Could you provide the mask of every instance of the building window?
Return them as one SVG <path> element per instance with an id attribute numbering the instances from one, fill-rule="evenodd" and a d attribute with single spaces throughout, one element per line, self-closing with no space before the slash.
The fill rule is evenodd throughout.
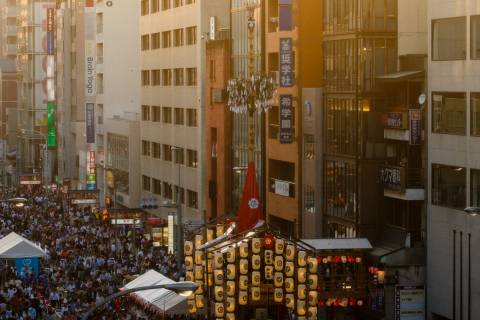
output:
<path id="1" fill-rule="evenodd" d="M 104 109 L 103 104 L 97 104 L 97 116 L 98 124 L 103 124 L 103 111 Z"/>
<path id="2" fill-rule="evenodd" d="M 186 30 L 186 45 L 192 45 L 196 44 L 197 40 L 197 34 L 196 36 L 197 30 L 196 26 L 191 26 L 193 27 L 187 27 Z"/>
<path id="3" fill-rule="evenodd" d="M 142 70 L 141 75 L 142 86 L 146 86 L 150 85 L 150 74 L 149 70 Z"/>
<path id="4" fill-rule="evenodd" d="M 151 180 L 150 182 L 150 177 L 143 175 L 142 176 L 142 182 L 143 190 L 148 191 L 152 190 L 151 189 L 151 184 L 150 186 Z"/>
<path id="5" fill-rule="evenodd" d="M 172 108 L 170 107 L 164 107 L 162 108 L 163 114 L 163 123 L 172 123 Z"/>
<path id="6" fill-rule="evenodd" d="M 166 161 L 170 161 L 170 163 L 173 159 L 172 154 L 172 147 L 169 145 L 163 145 L 163 160 Z"/>
<path id="7" fill-rule="evenodd" d="M 196 127 L 197 125 L 197 110 L 195 109 L 186 109 L 187 115 L 187 126 L 192 127 Z"/>
<path id="8" fill-rule="evenodd" d="M 474 136 L 480 136 L 480 93 L 471 93 L 470 107 L 471 113 L 470 117 L 471 117 L 470 121 L 471 129 L 471 135 Z"/>
<path id="9" fill-rule="evenodd" d="M 183 29 L 181 28 L 179 29 L 177 29 L 173 30 L 173 45 L 176 47 L 182 46 L 184 41 L 183 33 Z"/>
<path id="10" fill-rule="evenodd" d="M 466 168 L 449 166 L 437 164 L 432 164 L 432 204 L 462 210 L 466 207 Z"/>
<path id="11" fill-rule="evenodd" d="M 307 160 L 315 160 L 315 140 L 314 135 L 306 134 L 304 136 L 304 159 Z"/>
<path id="12" fill-rule="evenodd" d="M 210 60 L 209 74 L 209 78 L 210 82 L 214 82 L 215 80 L 216 73 L 215 68 L 215 60 L 211 59 L 213 60 Z"/>
<path id="13" fill-rule="evenodd" d="M 180 186 L 175 186 L 174 190 L 175 194 L 175 199 L 173 200 L 177 201 L 177 195 L 179 195 L 180 200 L 180 204 L 184 204 L 185 203 L 185 199 L 184 188 L 178 187 Z"/>
<path id="14" fill-rule="evenodd" d="M 145 140 L 142 140 L 142 155 L 146 156 L 150 156 L 150 142 Z"/>
<path id="15" fill-rule="evenodd" d="M 184 109 L 182 108 L 175 108 L 174 117 L 174 123 L 177 125 L 183 125 L 184 123 Z"/>
<path id="16" fill-rule="evenodd" d="M 197 151 L 193 150 L 187 149 L 187 165 L 188 167 L 197 168 L 198 164 L 198 158 Z"/>
<path id="17" fill-rule="evenodd" d="M 151 37 L 147 34 L 148 35 L 142 35 L 141 38 L 141 50 L 145 51 L 150 49 L 149 37 Z"/>
<path id="18" fill-rule="evenodd" d="M 158 106 L 152 106 L 152 121 L 155 122 L 160 122 L 161 120 L 161 108 Z"/>
<path id="19" fill-rule="evenodd" d="M 162 32 L 162 48 L 167 48 L 171 47 L 171 31 L 166 31 Z"/>
<path id="20" fill-rule="evenodd" d="M 155 33 L 151 34 L 151 49 L 159 49 L 160 47 L 160 33 Z"/>
<path id="21" fill-rule="evenodd" d="M 471 175 L 470 188 L 470 205 L 476 207 L 480 207 L 480 170 L 476 169 L 471 169 L 470 171 Z"/>
<path id="22" fill-rule="evenodd" d="M 149 12 L 149 0 L 141 0 L 141 15 L 143 16 L 148 14 Z"/>
<path id="23" fill-rule="evenodd" d="M 315 188 L 311 186 L 307 185 L 306 184 L 304 191 L 304 203 L 305 211 L 311 213 L 315 213 L 316 210 L 315 205 Z"/>
<path id="24" fill-rule="evenodd" d="M 152 157 L 157 159 L 161 159 L 161 145 L 160 143 L 152 142 Z"/>
<path id="25" fill-rule="evenodd" d="M 432 132 L 437 133 L 462 135 L 466 135 L 466 97 L 465 93 L 449 92 L 432 92 L 432 105 L 433 109 L 432 116 Z"/>
<path id="26" fill-rule="evenodd" d="M 182 0 L 173 0 L 173 6 L 174 8 L 182 6 Z"/>
<path id="27" fill-rule="evenodd" d="M 153 178 L 152 179 L 152 191 L 154 194 L 161 195 L 161 181 L 157 179 Z"/>
<path id="28" fill-rule="evenodd" d="M 97 94 L 103 94 L 104 92 L 104 78 L 103 73 L 98 73 L 96 78 L 97 80 Z"/>
<path id="29" fill-rule="evenodd" d="M 188 190 L 188 207 L 197 209 L 198 207 L 198 196 L 197 192 L 191 191 L 193 190 Z"/>
<path id="30" fill-rule="evenodd" d="M 172 74 L 171 69 L 163 69 L 162 72 L 162 85 L 165 86 L 170 86 L 171 84 L 171 77 L 172 79 L 171 72 Z"/>
<path id="31" fill-rule="evenodd" d="M 163 182 L 163 196 L 164 198 L 172 200 L 173 196 L 173 194 L 172 185 L 166 182 Z"/>
<path id="32" fill-rule="evenodd" d="M 183 78 L 184 73 L 183 68 L 178 68 L 174 69 L 174 85 L 177 86 L 183 86 L 184 84 L 184 76 Z"/>
<path id="33" fill-rule="evenodd" d="M 152 70 L 151 73 L 152 73 L 151 77 L 152 81 L 151 84 L 154 86 L 159 86 L 160 84 L 160 70 Z"/>
<path id="34" fill-rule="evenodd" d="M 197 72 L 196 68 L 187 68 L 186 71 L 186 85 L 189 86 L 196 86 L 197 84 Z"/>
<path id="35" fill-rule="evenodd" d="M 150 106 L 146 105 L 142 105 L 141 108 L 142 117 L 142 121 L 149 121 L 150 119 Z"/>
<path id="36" fill-rule="evenodd" d="M 180 164 L 184 164 L 184 149 L 179 147 L 174 147 L 175 157 L 175 163 Z"/>
<path id="37" fill-rule="evenodd" d="M 185 0 L 185 4 L 187 5 L 196 3 L 195 2 L 195 0 Z"/>
<path id="38" fill-rule="evenodd" d="M 450 18 L 434 20 L 432 22 L 432 60 L 436 61 L 455 60 L 466 60 L 466 17 L 457 17 L 455 18 Z"/>
<path id="39" fill-rule="evenodd" d="M 324 193 L 326 212 L 328 215 L 350 220 L 354 221 L 355 217 L 357 197 L 356 195 L 357 185 L 356 187 L 357 180 L 355 163 L 335 159 L 333 160 L 326 160 L 324 167 Z"/>
<path id="40" fill-rule="evenodd" d="M 170 4 L 170 0 L 162 0 L 162 10 L 166 10 L 170 9 L 171 5 Z"/>
<path id="41" fill-rule="evenodd" d="M 471 24 L 470 35 L 470 50 L 471 56 L 470 58 L 474 60 L 479 60 L 480 58 L 480 15 L 475 15 L 477 16 L 471 16 L 470 19 Z"/>
<path id="42" fill-rule="evenodd" d="M 103 13 L 97 13 L 96 16 L 96 30 L 97 34 L 102 34 L 103 32 Z"/>
<path id="43" fill-rule="evenodd" d="M 151 0 L 151 13 L 155 13 L 159 11 L 159 0 Z"/>

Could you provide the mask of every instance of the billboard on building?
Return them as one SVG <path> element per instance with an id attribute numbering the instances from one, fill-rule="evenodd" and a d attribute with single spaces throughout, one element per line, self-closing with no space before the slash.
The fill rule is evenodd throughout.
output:
<path id="1" fill-rule="evenodd" d="M 96 95 L 96 14 L 94 6 L 88 6 L 84 8 L 85 12 L 84 14 L 85 30 L 85 95 L 88 97 L 92 97 Z"/>
<path id="2" fill-rule="evenodd" d="M 86 142 L 91 144 L 95 143 L 95 112 L 94 107 L 95 109 L 95 104 L 93 103 L 86 103 Z"/>
<path id="3" fill-rule="evenodd" d="M 56 107 L 54 102 L 48 102 L 47 105 L 47 124 L 48 130 L 47 143 L 47 147 L 50 148 L 54 148 L 57 146 L 56 137 Z"/>
<path id="4" fill-rule="evenodd" d="M 280 87 L 293 87 L 293 65 L 292 42 L 292 38 L 280 38 L 280 61 L 279 65 L 280 69 L 279 71 L 280 83 Z"/>
<path id="5" fill-rule="evenodd" d="M 280 144 L 289 144 L 293 143 L 293 99 L 292 95 L 280 95 Z"/>

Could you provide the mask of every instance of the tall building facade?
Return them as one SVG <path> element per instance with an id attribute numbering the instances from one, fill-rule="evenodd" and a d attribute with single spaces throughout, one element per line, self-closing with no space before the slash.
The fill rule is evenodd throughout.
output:
<path id="1" fill-rule="evenodd" d="M 0 38 L 2 45 L 0 51 L 2 57 L 12 60 L 16 60 L 17 50 L 17 15 L 19 12 L 17 9 L 17 0 L 2 0 L 0 3 L 1 12 L 0 15 Z"/>
<path id="2" fill-rule="evenodd" d="M 428 319 L 475 319 L 480 317 L 480 306 L 477 302 L 480 296 L 480 276 L 474 271 L 479 269 L 480 261 L 479 255 L 475 253 L 480 245 L 480 219 L 466 215 L 463 210 L 469 206 L 479 206 L 480 170 L 480 141 L 479 137 L 480 57 L 479 53 L 480 33 L 480 9 L 477 1 L 461 0 L 447 2 L 436 0 L 429 0 L 428 5 L 428 42 L 429 46 L 428 73 L 428 127 L 426 128 L 428 139 L 428 291 Z"/>

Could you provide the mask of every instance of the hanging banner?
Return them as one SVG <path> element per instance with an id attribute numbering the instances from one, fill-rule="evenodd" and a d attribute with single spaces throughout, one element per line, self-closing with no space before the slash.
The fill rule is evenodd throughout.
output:
<path id="1" fill-rule="evenodd" d="M 39 260 L 38 256 L 33 258 L 19 258 L 15 259 L 16 271 L 19 276 L 23 276 L 26 273 L 33 273 L 38 276 L 39 270 Z"/>
<path id="2" fill-rule="evenodd" d="M 419 145 L 421 144 L 422 136 L 422 114 L 420 109 L 411 109 L 410 111 L 409 109 L 410 129 L 410 145 Z"/>
<path id="3" fill-rule="evenodd" d="M 280 0 L 279 5 L 279 31 L 291 31 L 292 29 L 292 0 Z"/>
<path id="4" fill-rule="evenodd" d="M 89 190 L 96 190 L 96 168 L 95 155 L 95 151 L 91 150 L 89 152 L 88 150 L 87 163 L 87 170 L 86 185 L 86 189 Z"/>
<path id="5" fill-rule="evenodd" d="M 86 4 L 84 16 L 85 34 L 85 42 L 84 40 L 85 48 L 85 94 L 87 97 L 91 97 L 95 96 L 96 92 L 96 34 L 96 14 L 95 9 L 93 5 L 93 1 L 87 1 Z"/>
<path id="6" fill-rule="evenodd" d="M 48 130 L 47 143 L 47 147 L 50 149 L 54 148 L 57 146 L 56 141 L 56 129 L 55 125 L 56 121 L 56 112 L 55 103 L 53 102 L 48 102 L 47 105 L 47 124 Z"/>
<path id="7" fill-rule="evenodd" d="M 280 38 L 280 61 L 279 65 L 280 69 L 280 87 L 293 87 L 293 65 L 292 42 L 292 38 Z"/>
<path id="8" fill-rule="evenodd" d="M 86 103 L 86 142 L 89 143 L 95 143 L 95 114 L 94 110 L 95 104 L 93 103 Z"/>
<path id="9" fill-rule="evenodd" d="M 293 99 L 292 95 L 280 95 L 280 144 L 289 144 L 293 143 L 293 128 L 292 124 L 293 120 Z"/>
<path id="10" fill-rule="evenodd" d="M 54 33 L 55 13 L 55 9 L 53 8 L 47 8 L 47 55 L 54 55 Z"/>

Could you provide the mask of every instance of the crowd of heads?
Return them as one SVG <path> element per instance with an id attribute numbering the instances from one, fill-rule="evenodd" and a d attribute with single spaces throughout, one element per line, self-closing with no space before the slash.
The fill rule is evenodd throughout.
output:
<path id="1" fill-rule="evenodd" d="M 0 272 L 0 319 L 78 319 L 84 312 L 110 295 L 118 291 L 125 283 L 148 270 L 153 269 L 174 280 L 184 277 L 184 267 L 178 266 L 174 255 L 168 254 L 165 248 L 153 246 L 152 242 L 145 237 L 142 231 L 123 226 L 113 226 L 95 216 L 90 207 L 80 207 L 66 206 L 60 193 L 41 188 L 37 191 L 19 191 L 11 189 L 2 191 L 1 198 L 5 199 L 14 196 L 20 196 L 29 199 L 24 207 L 18 207 L 11 203 L 5 202 L 0 203 L 0 238 L 14 232 L 41 246 L 47 253 L 46 258 L 41 260 L 38 275 L 29 270 L 19 273 L 15 268 L 15 263 L 11 261 L 1 261 Z M 107 305 L 99 314 L 93 316 L 99 319 L 119 319 L 125 312 L 125 319 L 128 308 L 124 306 L 122 300 Z"/>

